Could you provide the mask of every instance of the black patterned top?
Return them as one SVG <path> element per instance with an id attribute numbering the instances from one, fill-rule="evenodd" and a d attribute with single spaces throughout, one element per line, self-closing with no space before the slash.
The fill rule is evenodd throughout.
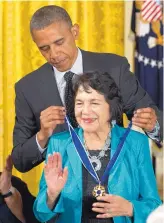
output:
<path id="1" fill-rule="evenodd" d="M 92 204 L 97 201 L 96 198 L 93 197 L 92 192 L 93 189 L 97 184 L 93 178 L 83 166 L 82 170 L 83 184 L 83 193 L 82 212 L 82 218 L 81 223 L 113 223 L 113 218 L 100 219 L 96 218 L 96 215 L 98 215 L 98 213 L 92 211 Z M 100 178 L 102 176 L 109 161 L 109 155 L 107 156 L 105 156 L 100 159 L 102 166 L 100 170 L 96 172 Z M 96 156 L 99 154 L 100 150 L 89 150 L 90 155 L 93 156 L 95 155 Z M 107 191 L 107 183 L 106 181 L 104 187 L 105 185 L 106 193 Z"/>

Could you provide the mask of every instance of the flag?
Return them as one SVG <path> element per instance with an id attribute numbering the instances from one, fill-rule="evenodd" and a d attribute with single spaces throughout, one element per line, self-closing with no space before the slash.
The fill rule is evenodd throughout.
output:
<path id="1" fill-rule="evenodd" d="M 159 109 L 163 111 L 163 24 L 162 19 L 163 13 L 161 4 L 163 3 L 158 0 L 153 0 L 137 1 L 137 0 L 133 2 L 133 7 L 131 25 L 131 29 L 134 35 L 135 43 L 135 74 L 138 78 L 142 87 L 146 90 Z"/>
<path id="2" fill-rule="evenodd" d="M 154 0 L 147 0 L 143 2 L 141 9 L 141 14 L 143 21 L 152 22 L 154 22 L 162 19 L 162 9 L 160 4 Z"/>

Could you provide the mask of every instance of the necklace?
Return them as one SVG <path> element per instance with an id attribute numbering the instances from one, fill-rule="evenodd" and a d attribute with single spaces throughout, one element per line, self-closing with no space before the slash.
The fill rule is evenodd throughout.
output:
<path id="1" fill-rule="evenodd" d="M 84 138 L 84 143 L 86 150 L 87 155 L 90 160 L 90 162 L 91 162 L 93 166 L 95 166 L 94 168 L 96 172 L 100 170 L 102 166 L 100 159 L 105 156 L 109 156 L 105 153 L 109 150 L 110 150 L 110 146 L 111 136 L 112 135 L 108 134 L 107 138 L 106 138 L 104 146 L 102 147 L 100 152 L 96 157 L 95 155 L 93 156 L 90 155 L 88 147 Z M 93 165 L 94 164 L 96 165 Z"/>

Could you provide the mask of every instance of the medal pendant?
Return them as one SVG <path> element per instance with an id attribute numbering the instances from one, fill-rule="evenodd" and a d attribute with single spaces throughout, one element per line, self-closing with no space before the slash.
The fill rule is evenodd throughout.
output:
<path id="1" fill-rule="evenodd" d="M 93 189 L 92 194 L 94 197 L 103 196 L 105 195 L 105 187 L 99 184 L 100 185 L 95 186 Z"/>

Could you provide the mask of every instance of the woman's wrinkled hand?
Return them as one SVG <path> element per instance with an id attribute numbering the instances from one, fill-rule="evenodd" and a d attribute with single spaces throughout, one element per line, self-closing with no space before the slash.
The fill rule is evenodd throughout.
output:
<path id="1" fill-rule="evenodd" d="M 93 203 L 93 208 L 91 209 L 95 212 L 98 212 L 97 218 L 111 218 L 117 216 L 127 216 L 132 217 L 133 215 L 133 208 L 132 203 L 122 197 L 114 195 L 109 194 L 105 194 L 105 196 L 101 196 L 97 197 L 98 202 Z"/>

